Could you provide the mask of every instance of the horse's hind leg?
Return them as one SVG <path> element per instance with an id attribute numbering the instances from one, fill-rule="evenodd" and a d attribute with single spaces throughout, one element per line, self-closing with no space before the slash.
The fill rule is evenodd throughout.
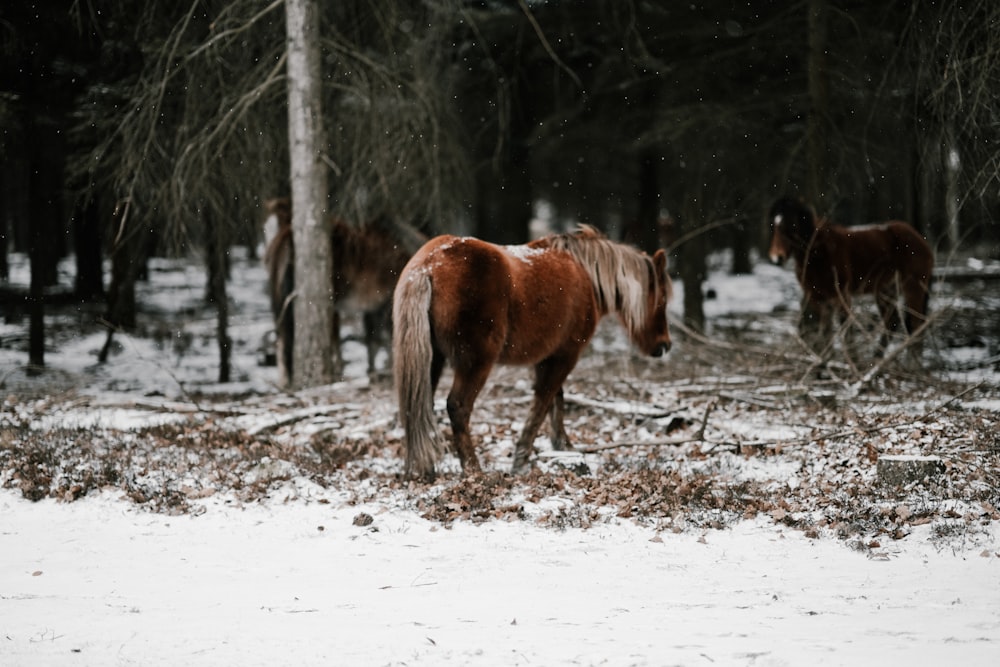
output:
<path id="1" fill-rule="evenodd" d="M 535 378 L 534 397 L 529 414 L 515 448 L 512 471 L 515 475 L 528 471 L 531 456 L 534 451 L 534 440 L 540 427 L 546 416 L 552 408 L 554 439 L 562 439 L 561 447 L 568 444 L 562 420 L 562 399 L 561 394 L 562 384 L 576 363 L 577 354 L 568 358 L 550 357 L 535 366 Z M 553 409 L 558 396 L 559 405 L 558 409 Z"/>
<path id="2" fill-rule="evenodd" d="M 552 441 L 553 449 L 557 451 L 570 451 L 574 450 L 564 426 L 564 398 L 562 386 L 560 387 L 555 396 L 552 403 L 551 412 Z"/>
<path id="3" fill-rule="evenodd" d="M 486 363 L 476 367 L 456 368 L 453 385 L 447 399 L 447 409 L 452 427 L 453 446 L 462 466 L 464 473 L 479 472 L 481 467 L 472 442 L 469 425 L 471 413 L 474 403 L 485 384 L 493 363 Z"/>

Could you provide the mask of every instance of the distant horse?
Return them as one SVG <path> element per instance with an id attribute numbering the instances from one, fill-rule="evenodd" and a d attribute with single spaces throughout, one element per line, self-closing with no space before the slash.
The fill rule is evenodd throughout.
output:
<path id="1" fill-rule="evenodd" d="M 361 313 L 363 322 L 369 374 L 375 374 L 375 360 L 380 346 L 389 347 L 386 333 L 390 327 L 391 297 L 398 275 L 412 254 L 427 239 L 413 227 L 378 217 L 362 227 L 356 227 L 334 217 L 330 222 L 333 265 L 332 283 L 335 308 L 333 338 L 336 368 L 339 374 L 343 366 L 340 332 L 340 315 Z M 266 247 L 264 261 L 268 274 L 272 312 L 275 322 L 278 364 L 283 385 L 292 380 L 292 352 L 294 341 L 294 318 L 291 303 L 294 291 L 294 244 L 291 221 L 292 211 L 290 198 L 269 199 L 264 205 L 276 224 Z"/>
<path id="2" fill-rule="evenodd" d="M 817 217 L 813 209 L 798 199 L 784 197 L 772 204 L 768 218 L 773 230 L 769 253 L 771 261 L 780 265 L 789 257 L 794 258 L 796 274 L 803 291 L 801 331 L 807 339 L 817 332 L 823 342 L 831 337 L 833 313 L 848 315 L 853 295 L 874 294 L 885 329 L 879 341 L 878 353 L 883 353 L 888 341 L 888 335 L 899 328 L 900 320 L 897 303 L 901 295 L 904 304 L 905 328 L 912 336 L 927 321 L 929 289 L 934 263 L 933 252 L 922 236 L 906 222 L 891 221 L 876 225 L 847 228 Z"/>
<path id="3" fill-rule="evenodd" d="M 469 424 L 472 407 L 495 364 L 534 366 L 534 401 L 514 451 L 513 472 L 526 471 L 536 433 L 550 411 L 554 449 L 572 449 L 563 424 L 563 385 L 604 314 L 617 313 L 630 337 L 643 353 L 659 357 L 671 346 L 666 310 L 670 287 L 664 250 L 658 250 L 652 258 L 637 249 L 611 241 L 592 227 L 583 226 L 574 233 L 547 236 L 522 246 L 498 246 L 477 239 L 442 236 L 432 239 L 417 252 L 403 270 L 395 291 L 393 306 L 393 361 L 406 454 L 406 476 L 433 479 L 436 460 L 443 451 L 433 412 L 433 395 L 446 362 L 454 369 L 454 382 L 447 399 L 454 448 L 465 472 L 479 471 L 480 465 L 470 437 Z"/>

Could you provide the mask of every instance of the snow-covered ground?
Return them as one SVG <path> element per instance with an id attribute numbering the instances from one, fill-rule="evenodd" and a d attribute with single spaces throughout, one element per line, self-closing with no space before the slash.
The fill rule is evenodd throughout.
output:
<path id="1" fill-rule="evenodd" d="M 824 386 L 823 408 L 786 396 L 799 389 L 761 374 L 720 375 L 718 353 L 679 343 L 663 366 L 628 357 L 614 327 L 604 329 L 566 391 L 574 407 L 566 422 L 594 452 L 576 456 L 594 472 L 580 488 L 545 455 L 542 475 L 501 490 L 485 513 L 456 501 L 462 491 L 451 459 L 439 485 L 402 485 L 390 390 L 365 378 L 364 348 L 351 342 L 345 383 L 290 395 L 275 389 L 276 369 L 256 365 L 257 344 L 269 327 L 261 268 L 237 257 L 232 283 L 235 384 L 216 385 L 211 315 L 181 306 L 199 301 L 201 273 L 164 261 L 144 290 L 146 336 L 122 336 L 111 364 L 95 365 L 101 332 L 67 334 L 65 323 L 46 356 L 48 371 L 41 379 L 26 376 L 17 342 L 25 323 L 0 326 L 0 458 L 29 445 L 54 458 L 80 452 L 80 462 L 42 462 L 58 470 L 33 503 L 22 470 L 0 469 L 0 665 L 887 665 L 1000 665 L 1000 537 L 997 508 L 982 500 L 995 476 L 981 470 L 1000 412 L 995 368 L 972 365 L 949 375 L 946 393 L 929 387 L 912 401 L 872 392 L 845 410 L 843 386 Z M 760 265 L 750 277 L 714 273 L 708 284 L 719 296 L 705 305 L 708 316 L 723 325 L 733 312 L 750 338 L 791 334 L 790 319 L 771 315 L 794 306 L 796 289 L 790 270 Z M 828 511 L 828 502 L 848 507 L 859 490 L 875 483 L 871 451 L 918 453 L 954 446 L 948 475 L 979 476 L 973 492 L 952 480 L 932 492 L 911 489 L 899 496 L 880 492 L 859 505 L 859 528 Z M 604 485 L 644 469 L 688 483 L 708 470 L 719 479 L 761 486 L 767 506 L 658 508 Z M 503 470 L 531 382 L 527 374 L 500 370 L 480 400 L 474 422 L 488 470 Z M 356 459 L 317 475 L 290 452 L 308 446 L 355 449 Z M 678 416 L 705 422 L 702 444 L 661 449 L 664 424 Z M 755 455 L 719 443 L 795 441 L 825 430 L 863 434 L 841 446 L 833 435 L 808 448 L 792 444 Z M 232 433 L 207 453 L 184 444 L 188 431 Z M 609 459 L 600 449 L 630 438 L 650 444 Z M 991 353 L 987 346 L 948 352 L 975 360 Z M 148 489 L 168 490 L 176 505 L 153 503 Z M 245 464 L 229 462 L 244 445 L 255 452 Z M 128 468 L 108 470 L 121 456 L 127 451 Z M 664 380 L 672 362 L 685 370 Z M 790 504 L 773 504 L 785 492 Z"/>
<path id="2" fill-rule="evenodd" d="M 367 508 L 300 502 L 233 505 L 217 498 L 201 516 L 151 514 L 107 495 L 66 504 L 48 500 L 33 504 L 5 491 L 0 498 L 0 661 L 5 665 L 878 665 L 995 665 L 1000 657 L 1000 570 L 995 529 L 979 544 L 959 550 L 937 549 L 919 532 L 870 558 L 829 539 L 813 540 L 764 520 L 742 522 L 731 529 L 679 534 L 661 533 L 621 519 L 584 529 L 554 531 L 522 522 L 457 523 L 448 530 L 408 512 L 377 512 L 369 526 L 355 526 L 352 519 Z"/>

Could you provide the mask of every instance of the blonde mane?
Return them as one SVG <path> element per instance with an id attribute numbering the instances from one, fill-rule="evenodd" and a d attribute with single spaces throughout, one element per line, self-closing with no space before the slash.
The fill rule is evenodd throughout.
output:
<path id="1" fill-rule="evenodd" d="M 554 235 L 540 239 L 530 244 L 535 247 L 548 247 L 568 252 L 585 268 L 592 282 L 601 312 L 618 314 L 626 328 L 631 332 L 640 330 L 647 316 L 647 286 L 654 269 L 651 258 L 640 250 L 612 241 L 598 230 L 588 225 L 580 224 L 576 232 Z"/>

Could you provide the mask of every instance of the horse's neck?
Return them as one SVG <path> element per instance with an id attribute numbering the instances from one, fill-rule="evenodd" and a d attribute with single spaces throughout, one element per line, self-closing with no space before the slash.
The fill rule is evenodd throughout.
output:
<path id="1" fill-rule="evenodd" d="M 805 244 L 796 248 L 795 259 L 800 277 L 809 266 L 825 266 L 829 264 L 844 233 L 843 228 L 823 220 L 823 224 L 817 225 L 814 229 L 810 239 Z"/>
<path id="2" fill-rule="evenodd" d="M 392 241 L 394 246 L 399 246 L 408 256 L 412 256 L 428 241 L 428 237 L 420 231 L 417 227 L 410 223 L 392 216 L 382 215 L 376 218 L 370 223 L 369 228 Z"/>
<path id="3" fill-rule="evenodd" d="M 361 280 L 373 281 L 383 283 L 394 280 L 408 260 L 410 255 L 400 248 L 399 244 L 382 231 L 372 228 L 359 229 L 351 227 L 342 222 L 334 226 L 332 239 L 335 269 L 338 282 L 344 283 L 340 288 L 349 290 L 350 283 Z"/>

